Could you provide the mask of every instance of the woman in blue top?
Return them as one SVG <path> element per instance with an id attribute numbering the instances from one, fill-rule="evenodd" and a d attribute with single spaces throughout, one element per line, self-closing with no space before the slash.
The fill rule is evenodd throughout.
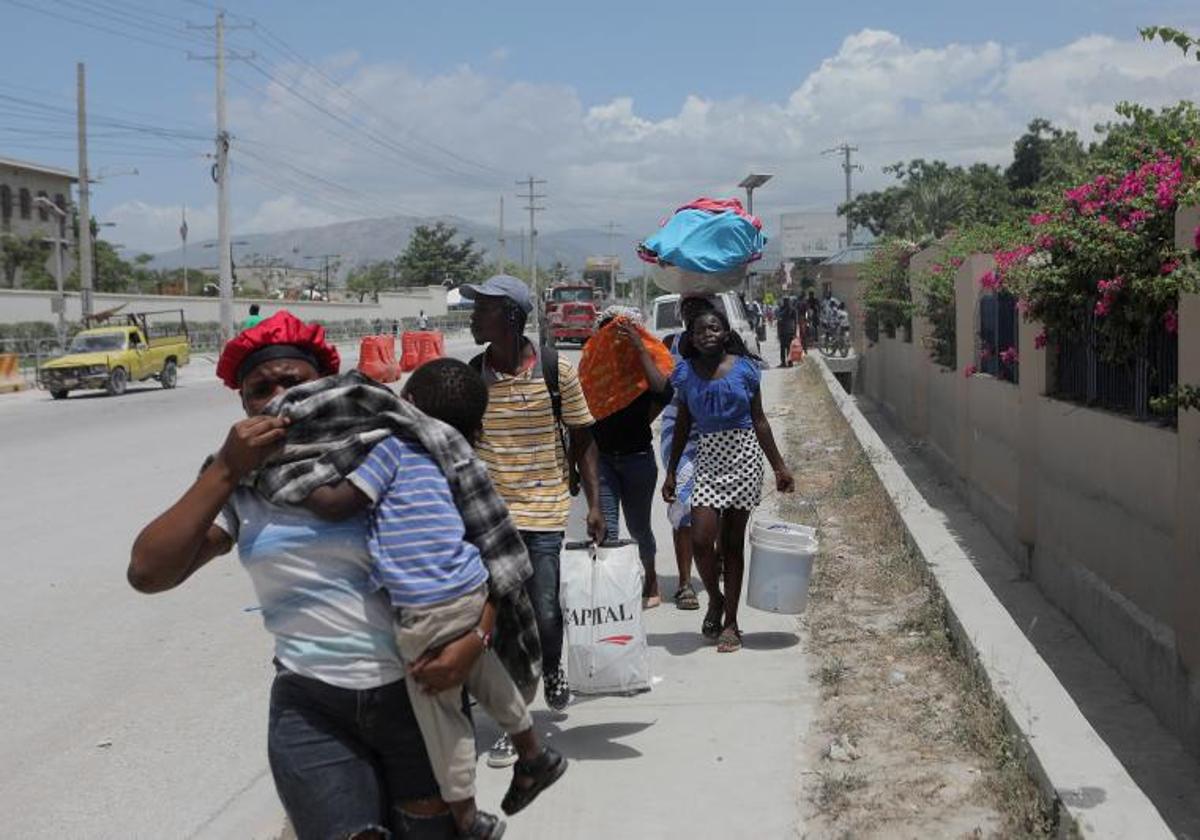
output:
<path id="1" fill-rule="evenodd" d="M 682 364 L 676 366 L 670 381 L 678 393 L 679 411 L 662 495 L 668 503 L 676 499 L 676 471 L 694 424 L 699 434 L 695 484 L 692 494 L 692 535 L 695 560 L 710 602 L 701 628 L 704 637 L 718 640 L 718 652 L 732 652 L 742 648 L 737 616 L 743 578 L 745 530 L 751 510 L 760 502 L 763 478 L 762 457 L 764 450 L 775 473 L 777 490 L 791 493 L 795 483 L 777 448 L 769 422 L 763 413 L 760 390 L 761 371 L 723 314 L 715 310 L 695 317 L 681 341 Z M 724 590 L 722 594 L 717 567 L 718 551 L 722 560 Z"/>

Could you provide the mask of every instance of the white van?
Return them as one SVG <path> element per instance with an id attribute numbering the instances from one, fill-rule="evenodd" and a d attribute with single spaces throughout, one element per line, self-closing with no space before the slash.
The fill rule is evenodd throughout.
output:
<path id="1" fill-rule="evenodd" d="M 748 348 L 758 355 L 761 355 L 760 345 L 754 330 L 740 300 L 734 292 L 725 291 L 712 296 L 716 305 L 725 315 L 729 321 L 732 329 L 740 335 Z M 682 331 L 683 327 L 679 306 L 681 294 L 667 294 L 655 298 L 652 303 L 650 325 L 652 332 L 660 338 Z"/>

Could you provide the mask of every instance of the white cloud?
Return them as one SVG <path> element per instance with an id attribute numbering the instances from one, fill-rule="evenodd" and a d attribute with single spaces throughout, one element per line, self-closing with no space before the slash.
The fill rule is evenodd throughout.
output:
<path id="1" fill-rule="evenodd" d="M 505 46 L 494 48 L 489 55 L 489 58 L 493 61 L 499 63 L 507 61 L 511 54 L 511 49 Z"/>
<path id="2" fill-rule="evenodd" d="M 427 77 L 395 63 L 367 64 L 351 53 L 328 59 L 349 92 L 333 90 L 313 73 L 295 67 L 286 72 L 286 84 L 341 118 L 333 121 L 299 102 L 285 85 L 272 84 L 263 97 L 231 99 L 230 122 L 234 130 L 236 230 L 271 230 L 388 213 L 451 214 L 492 221 L 499 194 L 514 195 L 514 179 L 530 172 L 547 180 L 547 210 L 538 220 L 542 229 L 621 223 L 630 237 L 649 232 L 667 210 L 699 194 L 735 193 L 737 181 L 751 169 L 776 173 L 775 180 L 756 195 L 756 208 L 773 228 L 781 209 L 834 206 L 841 198 L 842 172 L 821 150 L 845 140 L 857 144 L 866 170 L 855 183 L 864 190 L 884 184 L 881 165 L 914 156 L 1006 163 L 1014 140 L 1032 118 L 1041 116 L 1089 136 L 1094 123 L 1113 117 L 1112 106 L 1123 97 L 1157 105 L 1196 94 L 1200 66 L 1163 46 L 1091 35 L 1029 57 L 997 43 L 915 45 L 890 32 L 868 29 L 851 34 L 780 102 L 751 98 L 715 99 L 694 92 L 670 115 L 656 120 L 639 113 L 634 95 L 588 104 L 569 86 L 507 80 L 467 67 Z M 166 209 L 131 202 L 118 209 L 130 226 L 165 248 L 177 243 L 177 222 Z"/>

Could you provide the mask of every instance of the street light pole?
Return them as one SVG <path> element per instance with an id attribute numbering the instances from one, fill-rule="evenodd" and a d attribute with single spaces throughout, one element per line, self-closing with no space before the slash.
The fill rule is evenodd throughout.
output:
<path id="1" fill-rule="evenodd" d="M 763 185 L 774 176 L 770 174 L 758 174 L 752 173 L 742 180 L 738 185 L 746 190 L 747 200 L 747 213 L 753 216 L 753 193 L 755 189 Z M 750 285 L 749 274 L 747 274 L 745 285 L 745 292 L 748 296 L 750 292 Z"/>
<path id="2" fill-rule="evenodd" d="M 56 297 L 54 309 L 57 315 L 57 331 L 60 344 L 65 342 L 66 333 L 65 310 L 64 273 L 63 246 L 65 235 L 67 213 L 64 209 L 59 207 L 45 196 L 37 196 L 35 202 L 53 211 L 58 219 L 58 235 L 54 241 L 55 249 L 55 267 Z"/>

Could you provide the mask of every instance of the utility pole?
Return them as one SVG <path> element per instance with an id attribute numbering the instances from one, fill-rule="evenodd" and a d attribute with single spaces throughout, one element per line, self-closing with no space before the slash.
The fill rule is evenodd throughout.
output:
<path id="1" fill-rule="evenodd" d="M 525 230 L 523 226 L 520 231 L 521 261 L 521 265 L 523 269 L 527 269 L 526 254 L 526 247 Z"/>
<path id="2" fill-rule="evenodd" d="M 186 217 L 186 205 L 183 205 L 180 232 L 182 243 L 183 265 L 183 292 L 184 296 L 188 296 L 189 292 L 188 281 L 187 247 L 188 228 Z"/>
<path id="3" fill-rule="evenodd" d="M 506 261 L 506 244 L 504 224 L 504 195 L 499 196 L 499 234 L 498 239 L 499 253 L 497 273 L 504 273 Z"/>
<path id="4" fill-rule="evenodd" d="M 216 69 L 216 111 L 215 162 L 212 172 L 218 190 L 218 245 L 219 255 L 220 325 L 222 342 L 228 341 L 234 335 L 233 314 L 233 271 L 229 224 L 230 207 L 229 186 L 229 162 L 230 136 L 226 128 L 225 39 L 226 28 L 224 11 L 217 11 L 214 27 L 188 25 L 190 29 L 215 29 L 216 56 L 209 57 L 188 55 L 190 59 L 208 60 L 215 59 Z M 231 55 L 233 59 L 250 58 L 251 56 Z"/>
<path id="5" fill-rule="evenodd" d="M 850 204 L 853 195 L 852 186 L 852 171 L 863 171 L 863 167 L 857 164 L 853 164 L 851 158 L 852 153 L 857 152 L 858 147 L 843 143 L 842 145 L 822 151 L 822 154 L 839 154 L 843 155 L 842 167 L 845 174 L 845 203 Z M 846 220 L 846 243 L 847 249 L 853 245 L 853 223 L 848 214 Z"/>
<path id="6" fill-rule="evenodd" d="M 79 262 L 82 316 L 85 321 L 93 314 L 93 251 L 90 208 L 90 191 L 88 169 L 87 146 L 85 65 L 80 61 L 77 65 L 77 106 L 79 205 Z"/>
<path id="7" fill-rule="evenodd" d="M 534 324 L 535 328 L 539 326 L 539 312 L 541 301 L 538 291 L 537 274 L 536 240 L 537 234 L 535 219 L 535 212 L 546 210 L 544 206 L 537 205 L 537 200 L 546 197 L 546 195 L 535 193 L 535 187 L 546 184 L 546 180 L 536 180 L 531 174 L 526 181 L 518 181 L 517 186 L 527 186 L 528 193 L 519 197 L 526 198 L 527 203 L 524 209 L 528 210 L 530 221 L 530 247 L 531 289 L 535 298 L 534 315 Z"/>

